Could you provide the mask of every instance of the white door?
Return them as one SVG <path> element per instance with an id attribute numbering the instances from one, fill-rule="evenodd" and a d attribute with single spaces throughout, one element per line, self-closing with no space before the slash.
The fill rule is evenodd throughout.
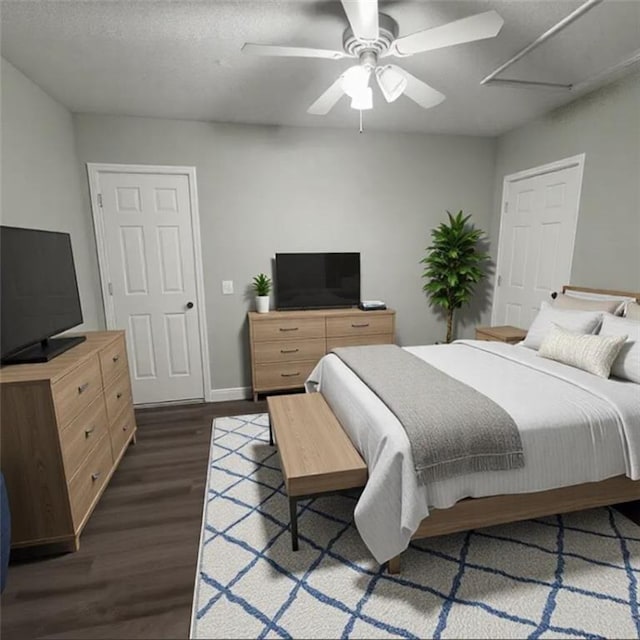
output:
<path id="1" fill-rule="evenodd" d="M 133 393 L 134 403 L 154 403 L 205 398 L 203 379 L 203 354 L 199 307 L 205 303 L 198 294 L 194 245 L 192 196 L 189 173 L 158 173 L 131 171 L 98 170 L 89 166 L 92 192 L 97 204 L 96 230 L 100 253 L 108 328 L 125 328 Z"/>
<path id="2" fill-rule="evenodd" d="M 492 321 L 493 325 L 510 325 L 527 329 L 538 311 L 543 300 L 551 301 L 550 294 L 570 282 L 571 268 L 578 214 L 584 155 L 569 160 L 505 177 L 496 282 Z"/>

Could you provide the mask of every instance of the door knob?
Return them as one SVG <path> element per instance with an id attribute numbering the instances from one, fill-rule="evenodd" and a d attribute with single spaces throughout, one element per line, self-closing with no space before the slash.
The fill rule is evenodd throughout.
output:
<path id="1" fill-rule="evenodd" d="M 187 309 L 192 309 L 194 307 L 194 303 L 190 301 L 186 304 Z"/>

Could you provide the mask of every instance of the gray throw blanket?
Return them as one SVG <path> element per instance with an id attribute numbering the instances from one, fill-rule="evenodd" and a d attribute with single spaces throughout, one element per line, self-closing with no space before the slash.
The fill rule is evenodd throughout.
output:
<path id="1" fill-rule="evenodd" d="M 332 351 L 363 380 L 396 416 L 406 431 L 411 447 L 419 484 L 474 472 L 520 468 L 524 466 L 524 458 L 519 431 L 511 416 L 500 406 L 480 392 L 446 374 L 396 345 L 374 345 L 338 348 Z"/>

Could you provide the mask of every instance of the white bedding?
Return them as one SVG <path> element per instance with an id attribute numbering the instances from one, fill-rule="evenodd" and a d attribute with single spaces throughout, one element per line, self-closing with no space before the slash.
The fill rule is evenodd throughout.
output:
<path id="1" fill-rule="evenodd" d="M 429 507 L 448 508 L 463 498 L 539 491 L 604 479 L 623 474 L 635 480 L 640 478 L 640 384 L 612 379 L 607 380 L 557 362 L 538 357 L 533 350 L 497 342 L 458 341 L 450 345 L 406 347 L 407 350 L 453 377 L 477 389 L 499 404 L 513 417 L 520 431 L 525 457 L 525 467 L 521 469 L 470 474 L 421 486 L 417 482 L 409 443 L 405 431 L 392 413 L 336 355 L 324 356 L 309 377 L 306 390 L 321 392 L 367 463 L 370 477 L 355 508 L 355 521 L 360 534 L 377 561 L 384 562 L 404 550 L 419 524 L 429 513 Z"/>

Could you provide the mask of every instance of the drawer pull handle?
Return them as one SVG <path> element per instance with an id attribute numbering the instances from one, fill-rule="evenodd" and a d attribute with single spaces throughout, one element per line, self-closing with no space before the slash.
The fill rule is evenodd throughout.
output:
<path id="1" fill-rule="evenodd" d="M 126 432 L 128 430 L 128 426 L 126 425 L 122 427 L 122 430 Z"/>
<path id="2" fill-rule="evenodd" d="M 116 395 L 116 399 L 120 399 L 121 398 L 123 394 L 122 392 L 118 392 Z"/>
<path id="3" fill-rule="evenodd" d="M 81 394 L 88 389 L 89 385 L 89 382 L 86 382 L 84 383 L 78 387 L 78 394 Z"/>
<path id="4" fill-rule="evenodd" d="M 91 476 L 92 481 L 94 481 L 94 482 L 100 478 L 101 474 L 101 472 L 93 472 Z"/>
<path id="5" fill-rule="evenodd" d="M 117 363 L 120 357 L 119 355 L 116 355 L 112 357 L 112 359 L 113 363 Z"/>
<path id="6" fill-rule="evenodd" d="M 279 327 L 279 331 L 284 332 L 294 331 L 298 330 L 298 327 L 294 327 L 286 328 L 281 327 L 280 329 Z"/>
<path id="7" fill-rule="evenodd" d="M 352 328 L 364 328 L 369 326 L 369 323 L 365 323 L 355 324 L 353 323 L 351 324 Z"/>
<path id="8" fill-rule="evenodd" d="M 85 432 L 85 438 L 89 438 L 91 435 L 95 430 L 95 426 L 94 426 L 89 429 L 86 429 Z"/>
<path id="9" fill-rule="evenodd" d="M 300 350 L 297 348 L 295 349 L 287 349 L 289 350 L 282 349 L 279 351 L 283 354 L 294 353 L 296 353 Z"/>
<path id="10" fill-rule="evenodd" d="M 298 372 L 294 373 L 286 374 L 281 374 L 281 377 L 286 377 L 284 378 L 292 377 L 296 377 L 300 375 L 300 373 Z"/>

